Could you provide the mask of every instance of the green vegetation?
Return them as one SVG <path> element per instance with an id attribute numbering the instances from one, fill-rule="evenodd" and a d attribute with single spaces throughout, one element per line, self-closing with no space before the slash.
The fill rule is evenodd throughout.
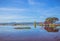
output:
<path id="1" fill-rule="evenodd" d="M 16 29 L 31 29 L 31 27 L 15 27 L 17 28 L 13 28 Z"/>

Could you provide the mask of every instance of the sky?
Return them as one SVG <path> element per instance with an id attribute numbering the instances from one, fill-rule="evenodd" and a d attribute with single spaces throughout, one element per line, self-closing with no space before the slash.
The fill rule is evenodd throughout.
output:
<path id="1" fill-rule="evenodd" d="M 34 22 L 35 21 L 40 22 L 44 22 L 47 17 L 56 17 L 60 19 L 60 0 L 0 0 L 0 22 Z"/>

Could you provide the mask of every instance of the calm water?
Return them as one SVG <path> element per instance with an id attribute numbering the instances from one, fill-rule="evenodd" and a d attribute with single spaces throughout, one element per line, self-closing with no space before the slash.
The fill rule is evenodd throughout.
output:
<path id="1" fill-rule="evenodd" d="M 60 31 L 58 32 L 48 32 L 41 27 L 37 26 L 39 27 L 35 28 L 33 26 L 29 26 L 32 28 L 30 29 L 26 29 L 20 30 L 22 29 L 17 30 L 19 29 L 14 29 L 14 27 L 12 26 L 0 26 L 0 41 L 60 41 Z"/>

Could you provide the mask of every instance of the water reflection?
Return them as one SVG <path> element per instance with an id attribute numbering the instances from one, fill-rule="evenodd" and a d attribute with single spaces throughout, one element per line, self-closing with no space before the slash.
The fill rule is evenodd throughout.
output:
<path id="1" fill-rule="evenodd" d="M 4 26 L 0 27 L 0 41 L 57 41 L 58 40 L 59 41 L 60 39 L 60 31 L 58 32 L 48 32 L 44 29 L 43 28 L 38 26 L 39 27 L 35 28 L 32 26 L 31 25 L 31 29 L 27 30 L 29 29 L 26 30 L 26 29 L 21 30 L 23 29 L 17 30 L 12 28 L 15 28 L 11 26 L 5 26 L 3 27 Z"/>
<path id="2" fill-rule="evenodd" d="M 56 29 L 54 26 L 54 28 L 50 27 L 45 27 L 43 28 L 49 32 L 58 32 L 59 30 L 60 29 Z"/>

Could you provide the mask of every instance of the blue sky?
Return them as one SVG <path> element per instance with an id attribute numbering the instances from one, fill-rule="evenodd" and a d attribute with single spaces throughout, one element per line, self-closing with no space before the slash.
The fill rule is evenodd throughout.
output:
<path id="1" fill-rule="evenodd" d="M 38 22 L 42 21 L 42 22 L 48 17 L 56 17 L 60 18 L 60 0 L 0 0 L 0 22 L 29 22 L 40 21 Z"/>

